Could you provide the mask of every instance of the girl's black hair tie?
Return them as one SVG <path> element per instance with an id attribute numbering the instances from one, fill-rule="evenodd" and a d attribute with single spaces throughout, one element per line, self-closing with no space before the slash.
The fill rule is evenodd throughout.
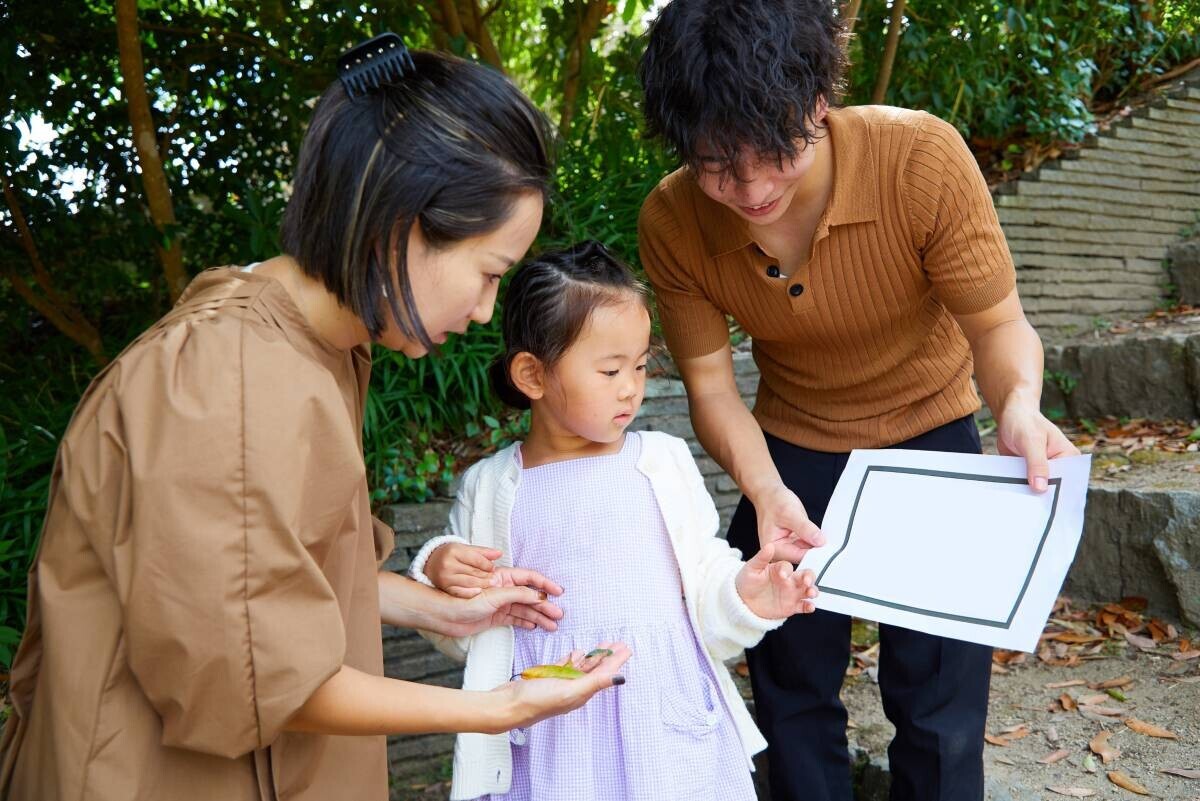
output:
<path id="1" fill-rule="evenodd" d="M 384 32 L 346 51 L 337 61 L 338 75 L 349 98 L 353 100 L 363 96 L 386 83 L 398 81 L 416 72 L 416 68 L 411 55 L 400 36 L 391 32 Z"/>

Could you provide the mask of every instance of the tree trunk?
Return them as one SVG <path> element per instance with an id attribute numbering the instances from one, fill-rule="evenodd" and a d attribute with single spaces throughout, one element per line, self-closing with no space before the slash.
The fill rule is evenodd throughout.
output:
<path id="1" fill-rule="evenodd" d="M 565 138 L 568 134 L 576 109 L 585 57 L 591 52 L 591 43 L 604 19 L 615 9 L 607 0 L 578 0 L 584 5 L 581 14 L 577 3 L 577 22 L 575 36 L 568 55 L 564 79 L 563 99 L 559 127 L 560 134 Z"/>
<path id="2" fill-rule="evenodd" d="M 462 24 L 468 37 L 472 41 L 484 62 L 501 72 L 504 72 L 503 62 L 487 27 L 485 16 L 480 7 L 478 0 L 467 0 L 470 14 L 466 15 Z"/>
<path id="3" fill-rule="evenodd" d="M 181 244 L 174 231 L 176 224 L 171 192 L 163 167 L 145 81 L 145 73 L 137 15 L 137 0 L 116 0 L 116 16 L 119 59 L 127 105 L 146 198 L 152 221 L 166 246 L 161 241 L 157 248 L 172 302 L 178 299 L 189 280 L 183 264 Z"/>
<path id="4" fill-rule="evenodd" d="M 7 278 L 17 293 L 31 306 L 67 337 L 84 347 L 101 367 L 109 362 L 98 331 L 73 302 L 62 293 L 56 290 L 41 258 L 21 209 L 15 192 L 6 178 L 0 177 L 4 197 L 13 219 L 16 230 L 15 236 L 33 266 L 35 285 L 41 289 L 41 294 L 19 274 L 4 262 L 0 262 L 0 274 Z"/>
<path id="5" fill-rule="evenodd" d="M 893 0 L 885 49 L 872 96 L 871 103 L 877 105 L 884 102 L 892 71 L 902 29 L 902 21 L 906 3 L 905 0 Z"/>
<path id="6" fill-rule="evenodd" d="M 849 0 L 843 7 L 843 19 L 845 22 L 847 39 L 853 34 L 854 28 L 857 22 L 863 0 Z"/>

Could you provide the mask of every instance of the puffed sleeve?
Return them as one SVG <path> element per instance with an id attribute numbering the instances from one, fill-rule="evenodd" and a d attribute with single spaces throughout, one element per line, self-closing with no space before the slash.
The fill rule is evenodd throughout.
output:
<path id="1" fill-rule="evenodd" d="M 333 587 L 322 570 L 364 474 L 354 426 L 330 372 L 299 354 L 272 329 L 258 329 L 241 321 L 217 319 L 173 326 L 126 358 L 119 390 L 130 492 L 118 575 L 129 666 L 162 720 L 163 744 L 232 758 L 269 745 L 312 693 L 341 667 L 345 652 L 343 616 Z"/>

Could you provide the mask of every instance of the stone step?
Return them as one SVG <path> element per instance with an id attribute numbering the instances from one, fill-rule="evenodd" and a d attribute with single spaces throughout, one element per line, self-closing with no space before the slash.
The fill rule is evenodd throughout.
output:
<path id="1" fill-rule="evenodd" d="M 1197 165 L 1190 160 L 1171 157 L 1164 157 L 1126 147 L 1127 143 L 1115 146 L 1107 147 L 1099 145 L 1081 150 L 1078 158 L 1073 160 L 1081 163 L 1104 162 L 1174 171 L 1189 175 L 1197 171 Z"/>
<path id="2" fill-rule="evenodd" d="M 1039 171 L 1033 179 L 1023 178 L 1020 184 L 1022 188 L 1036 184 L 1066 185 L 1089 191 L 1093 195 L 1102 196 L 1115 191 L 1146 192 L 1164 195 L 1169 198 L 1179 195 L 1200 195 L 1200 173 L 1179 173 L 1167 180 L 1152 177 L 1142 174 L 1133 174 L 1133 169 L 1124 174 L 1115 174 L 1111 172 L 1053 169 Z"/>
<path id="3" fill-rule="evenodd" d="M 1064 228 L 1085 232 L 1096 231 L 1147 233 L 1167 234 L 1174 238 L 1178 236 L 1181 225 L 1177 222 L 1140 219 L 1134 219 L 1117 210 L 1107 210 L 1102 213 L 1091 213 L 1060 209 L 1047 212 L 1020 207 L 1018 203 L 1007 205 L 1010 201 L 997 202 L 996 210 L 1001 224 L 1006 230 L 1009 225 L 1020 225 L 1034 227 L 1043 227 L 1053 230 Z"/>
<path id="4" fill-rule="evenodd" d="M 1139 248 L 1143 254 L 1150 250 L 1166 248 L 1179 238 L 1175 232 L 1165 233 L 1100 229 L 1085 230 L 1071 227 L 1052 225 L 1024 225 L 1010 223 L 1003 225 L 1004 232 L 1009 242 L 1017 240 L 1067 244 L 1071 243 L 1122 248 Z"/>
<path id="5" fill-rule="evenodd" d="M 1017 267 L 1061 271 L 1109 271 L 1121 273 L 1129 272 L 1165 276 L 1166 272 L 1161 260 L 1141 257 L 1100 257 L 1083 255 L 1025 252 L 1014 249 L 1013 258 Z"/>
<path id="6" fill-rule="evenodd" d="M 1175 287 L 1178 300 L 1182 303 L 1200 307 L 1200 238 L 1173 244 L 1168 249 L 1169 274 Z"/>
<path id="7" fill-rule="evenodd" d="M 1200 155 L 1200 147 L 1150 141 L 1133 128 L 1121 131 L 1124 135 L 1107 135 L 1097 139 L 1093 149 L 1097 152 L 1118 152 L 1132 154 L 1136 157 L 1144 157 L 1176 163 L 1178 167 L 1191 170 L 1191 166 Z"/>
<path id="8" fill-rule="evenodd" d="M 1107 187 L 1096 184 L 1086 184 L 1081 181 L 1062 182 L 1051 179 L 1064 173 L 1047 173 L 1047 180 L 1042 181 L 1020 182 L 1018 196 L 1067 198 L 1073 200 L 1109 202 L 1174 210 L 1188 210 L 1200 208 L 1200 196 L 1184 191 L 1150 191 L 1120 187 Z M 1094 180 L 1103 181 L 1107 179 L 1094 176 Z M 1119 179 L 1127 184 L 1128 179 Z M 1183 219 L 1188 219 L 1185 211 Z"/>
<path id="9" fill-rule="evenodd" d="M 1112 242 L 1088 241 L 1071 240 L 1063 237 L 1027 238 L 1012 230 L 1005 229 L 1006 237 L 1011 252 L 1088 256 L 1112 257 L 1145 260 L 1145 257 L 1157 251 L 1165 254 L 1167 246 L 1175 239 L 1166 235 L 1157 235 L 1158 242 L 1149 246 L 1144 241 L 1116 243 Z M 1119 239 L 1115 235 L 1109 239 Z"/>
<path id="10" fill-rule="evenodd" d="M 1156 181 L 1176 183 L 1193 184 L 1200 180 L 1200 165 L 1191 170 L 1158 167 L 1151 165 L 1132 163 L 1128 160 L 1109 160 L 1100 158 L 1071 159 L 1059 159 L 1045 163 L 1038 174 L 1058 172 L 1071 174 L 1124 176 L 1139 179 L 1152 179 Z"/>
<path id="11" fill-rule="evenodd" d="M 999 195 L 995 197 L 996 207 L 1017 208 L 1035 212 L 1043 212 L 1042 217 L 1052 219 L 1063 212 L 1086 213 L 1118 218 L 1125 217 L 1134 230 L 1142 226 L 1142 220 L 1174 224 L 1174 231 L 1194 220 L 1196 206 L 1191 205 L 1174 208 L 1163 207 L 1153 202 L 1131 202 L 1121 198 L 1099 199 L 1050 195 L 1036 190 L 1027 193 L 1023 189 L 1019 195 Z M 1140 197 L 1149 197 L 1148 193 L 1135 193 Z M 1036 187 L 1040 185 L 1035 183 L 1029 186 Z"/>
<path id="12" fill-rule="evenodd" d="M 1175 124 L 1187 124 L 1200 126 L 1200 113 L 1189 111 L 1171 102 L 1161 107 L 1148 107 L 1146 115 L 1148 119 Z"/>
<path id="13" fill-rule="evenodd" d="M 1134 417 L 1192 419 L 1200 415 L 1200 320 L 1199 316 L 1195 322 L 1124 334 L 1097 334 L 1065 342 L 1046 344 L 1046 380 L 1043 392 L 1043 408 L 1065 413 L 1072 418 L 1088 418 L 1108 415 Z"/>
<path id="14" fill-rule="evenodd" d="M 1106 463 L 1098 461 L 1089 490 L 1083 536 L 1063 592 L 1074 598 L 1099 602 L 1132 595 L 1146 597 L 1152 610 L 1200 627 L 1200 454 L 1169 454 L 1142 452 L 1159 458 L 1150 464 L 1132 465 L 1128 472 L 1115 473 L 1112 477 L 1096 477 Z"/>

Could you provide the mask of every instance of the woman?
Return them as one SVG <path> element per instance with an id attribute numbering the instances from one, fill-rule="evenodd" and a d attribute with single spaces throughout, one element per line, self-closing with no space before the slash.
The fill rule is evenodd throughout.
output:
<path id="1" fill-rule="evenodd" d="M 393 533 L 370 514 L 360 435 L 373 341 L 417 359 L 451 334 L 490 320 L 500 278 L 527 250 L 539 227 L 549 171 L 544 121 L 528 100 L 496 72 L 443 55 L 416 52 L 410 73 L 353 99 L 336 83 L 321 97 L 303 145 L 283 228 L 284 255 L 249 268 L 213 269 L 196 278 L 177 307 L 135 341 L 88 389 L 61 443 L 39 555 L 30 574 L 28 625 L 11 673 L 13 712 L 5 731 L 0 789 L 10 799 L 387 799 L 386 733 L 502 731 L 578 707 L 597 691 L 622 680 L 614 674 L 629 653 L 622 646 L 584 680 L 513 683 L 482 694 L 415 685 L 382 677 L 380 622 L 462 636 L 498 624 L 553 627 L 558 613 L 541 590 L 554 588 L 536 577 L 515 576 L 536 586 L 493 588 L 469 600 L 454 599 L 378 568 L 392 548 Z"/>
<path id="2" fill-rule="evenodd" d="M 844 70 L 843 29 L 828 0 L 674 0 L 654 23 L 641 67 L 648 129 L 676 151 L 685 167 L 665 178 L 645 200 L 638 225 L 641 257 L 655 291 L 665 337 L 686 385 L 692 422 L 702 444 L 744 492 L 727 537 L 747 555 L 771 541 L 794 563 L 823 539 L 818 526 L 851 449 L 895 447 L 978 453 L 980 446 L 972 415 L 979 407 L 971 372 L 996 417 L 1001 452 L 1025 456 L 1032 489 L 1046 490 L 1048 459 L 1077 452 L 1038 409 L 1044 358 L 1037 334 L 1025 319 L 1015 287 L 1015 271 L 979 168 L 954 127 L 925 113 L 883 107 L 831 108 Z M 889 750 L 893 799 L 982 799 L 982 748 L 990 669 L 990 648 L 881 625 L 880 683 L 885 711 L 898 730 Z M 773 801 L 851 799 L 845 711 L 837 697 L 849 656 L 850 618 L 821 611 L 792 618 L 748 654 L 759 725 L 767 736 Z M 734 381 L 726 315 L 750 334 L 761 379 L 753 415 L 742 403 Z"/>

